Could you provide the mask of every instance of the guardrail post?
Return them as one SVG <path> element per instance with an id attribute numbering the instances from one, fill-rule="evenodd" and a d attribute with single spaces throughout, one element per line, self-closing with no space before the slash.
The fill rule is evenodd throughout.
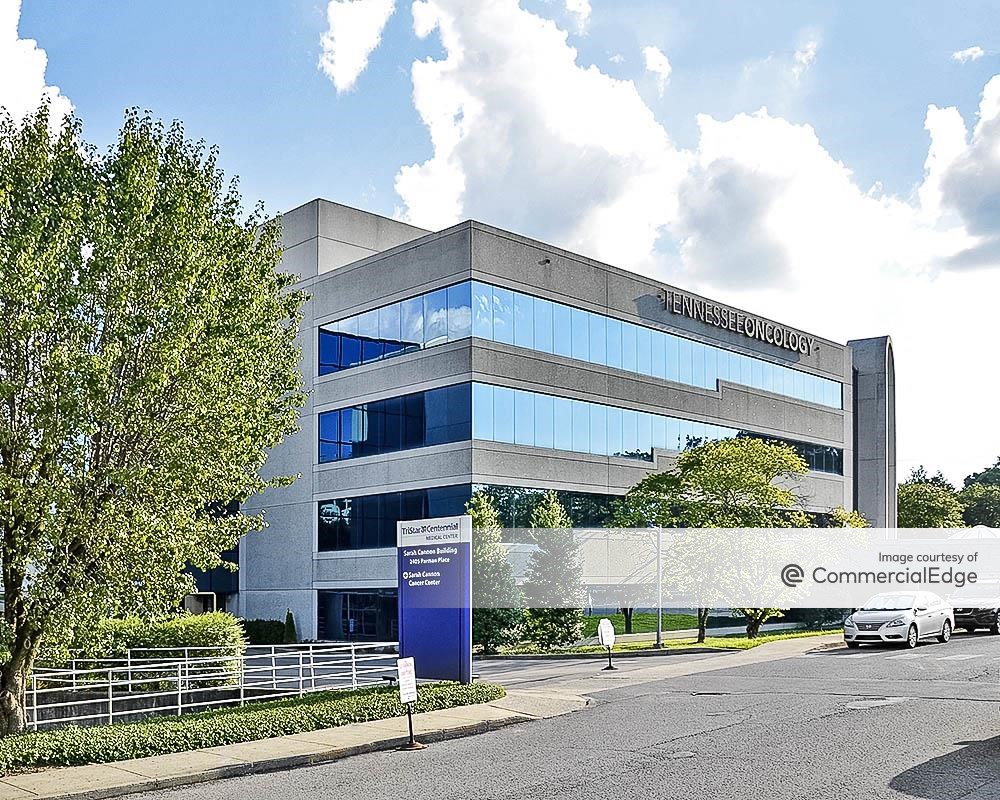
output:
<path id="1" fill-rule="evenodd" d="M 239 704 L 242 708 L 245 702 L 245 671 L 246 657 L 245 654 L 239 663 Z"/>
<path id="2" fill-rule="evenodd" d="M 108 668 L 108 690 L 107 694 L 108 708 L 108 720 L 109 724 L 113 724 L 113 668 Z"/>
<path id="3" fill-rule="evenodd" d="M 132 679 L 132 651 L 130 647 L 127 651 L 127 689 L 130 694 L 133 690 Z"/>
<path id="4" fill-rule="evenodd" d="M 271 657 L 272 679 L 272 688 L 277 689 L 276 667 L 275 654 L 275 646 L 271 644 Z"/>
<path id="5" fill-rule="evenodd" d="M 31 675 L 32 693 L 32 729 L 37 731 L 38 727 L 38 711 L 37 688 L 37 681 L 35 675 Z"/>
<path id="6" fill-rule="evenodd" d="M 71 679 L 73 691 L 77 688 L 76 683 L 76 665 L 77 659 L 73 658 L 71 661 Z"/>
<path id="7" fill-rule="evenodd" d="M 298 677 L 299 687 L 299 696 L 302 697 L 304 693 L 304 685 L 303 656 L 303 652 L 300 650 L 298 654 L 299 665 L 299 673 Z"/>
<path id="8" fill-rule="evenodd" d="M 350 646 L 351 650 L 351 663 L 352 685 L 352 689 L 357 689 L 358 685 L 357 662 L 356 645 L 352 642 Z"/>
<path id="9" fill-rule="evenodd" d="M 179 717 L 182 713 L 183 700 L 182 679 L 182 664 L 177 664 L 177 714 Z"/>
<path id="10" fill-rule="evenodd" d="M 310 643 L 309 645 L 310 665 L 311 687 L 312 691 L 316 689 L 315 657 L 314 645 Z"/>

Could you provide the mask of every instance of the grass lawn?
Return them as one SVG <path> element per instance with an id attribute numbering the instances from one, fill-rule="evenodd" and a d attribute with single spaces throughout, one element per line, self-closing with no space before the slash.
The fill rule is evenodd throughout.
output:
<path id="1" fill-rule="evenodd" d="M 744 650 L 779 640 L 819 636 L 834 633 L 842 633 L 842 629 L 817 631 L 792 631 L 770 634 L 762 634 L 754 639 L 748 639 L 743 633 L 724 636 L 708 636 L 704 643 L 698 644 L 695 637 L 679 639 L 664 639 L 663 649 L 680 649 L 694 647 L 702 647 L 712 649 L 735 649 Z M 642 641 L 640 642 L 623 642 L 615 645 L 613 652 L 628 652 L 653 649 L 654 641 Z M 555 654 L 564 653 L 605 653 L 606 649 L 599 646 L 598 645 L 556 649 L 548 652 Z M 544 651 L 522 646 L 504 652 L 512 654 L 540 654 Z"/>
<path id="2" fill-rule="evenodd" d="M 697 628 L 697 619 L 695 615 L 664 612 L 663 617 L 663 631 L 683 630 Z M 610 614 L 608 615 L 593 615 L 585 617 L 584 626 L 584 637 L 592 637 L 597 635 L 597 627 L 601 618 L 605 616 L 611 620 L 617 634 L 622 635 L 625 631 L 623 614 Z M 657 621 L 655 613 L 644 613 L 633 613 L 633 633 L 655 633 Z M 710 629 L 716 627 L 732 627 L 745 625 L 743 618 L 719 617 L 710 617 L 708 625 Z"/>

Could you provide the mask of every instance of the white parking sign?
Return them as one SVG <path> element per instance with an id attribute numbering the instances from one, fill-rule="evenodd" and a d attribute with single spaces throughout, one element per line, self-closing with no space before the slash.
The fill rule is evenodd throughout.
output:
<path id="1" fill-rule="evenodd" d="M 598 638 L 601 646 L 608 648 L 614 647 L 615 642 L 615 632 L 612 622 L 607 618 L 602 618 L 599 623 L 598 628 Z"/>

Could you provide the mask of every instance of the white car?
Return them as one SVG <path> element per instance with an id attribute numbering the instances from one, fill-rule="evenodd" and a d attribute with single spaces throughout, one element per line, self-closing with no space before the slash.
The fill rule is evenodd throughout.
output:
<path id="1" fill-rule="evenodd" d="M 846 619 L 844 626 L 844 639 L 848 648 L 855 648 L 864 643 L 897 643 L 914 649 L 921 639 L 934 638 L 943 643 L 949 641 L 955 624 L 953 609 L 935 594 L 928 592 L 900 592 L 879 594 L 871 598 L 864 607 L 856 610 Z"/>

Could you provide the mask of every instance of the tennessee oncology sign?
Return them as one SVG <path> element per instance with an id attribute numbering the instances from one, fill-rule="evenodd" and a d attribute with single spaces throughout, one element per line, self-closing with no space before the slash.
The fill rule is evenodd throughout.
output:
<path id="1" fill-rule="evenodd" d="M 811 355 L 818 348 L 814 338 L 769 321 L 723 306 L 673 290 L 667 290 L 663 296 L 664 307 L 672 313 L 682 315 L 701 322 L 738 333 L 750 338 L 765 342 L 804 355 Z"/>

